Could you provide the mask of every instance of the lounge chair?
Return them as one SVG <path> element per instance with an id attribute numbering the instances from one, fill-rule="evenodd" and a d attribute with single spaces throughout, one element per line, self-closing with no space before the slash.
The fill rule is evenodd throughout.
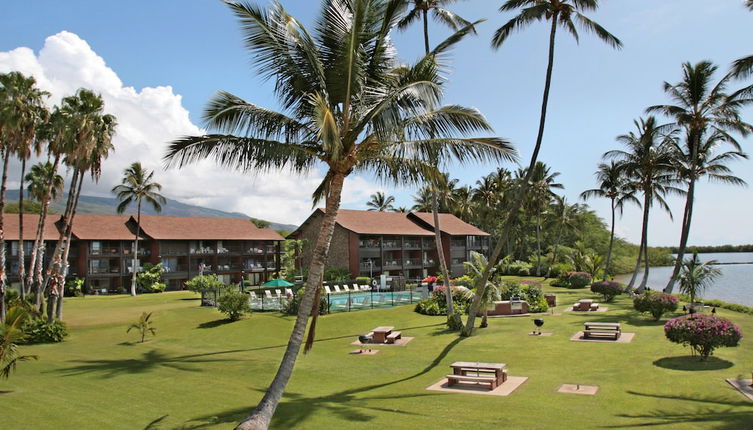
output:
<path id="1" fill-rule="evenodd" d="M 285 288 L 285 293 L 286 297 L 288 297 L 292 298 L 294 295 L 291 289 L 289 288 Z"/>
<path id="2" fill-rule="evenodd" d="M 336 293 L 340 293 L 342 292 L 339 287 L 338 285 L 334 285 L 334 288 Z"/>
<path id="3" fill-rule="evenodd" d="M 258 301 L 258 297 L 255 292 L 253 292 L 253 291 L 249 293 L 250 297 L 250 299 L 254 301 Z"/>
<path id="4" fill-rule="evenodd" d="M 329 294 L 333 294 L 328 285 L 325 285 L 324 288 L 326 293 Z"/>
<path id="5" fill-rule="evenodd" d="M 359 285 L 356 283 L 354 283 L 353 286 L 353 290 L 356 291 L 360 291 Z"/>
<path id="6" fill-rule="evenodd" d="M 271 300 L 273 300 L 274 299 L 272 295 L 270 290 L 264 290 L 265 298 Z"/>
<path id="7" fill-rule="evenodd" d="M 343 284 L 343 292 L 350 292 L 350 290 L 347 284 Z"/>
<path id="8" fill-rule="evenodd" d="M 337 309 L 344 310 L 352 309 L 353 307 L 353 303 L 351 299 L 352 298 L 348 298 L 345 303 L 335 305 L 336 310 Z"/>
<path id="9" fill-rule="evenodd" d="M 275 289 L 275 296 L 273 296 L 277 299 L 280 299 L 282 296 L 281 290 L 279 289 Z"/>

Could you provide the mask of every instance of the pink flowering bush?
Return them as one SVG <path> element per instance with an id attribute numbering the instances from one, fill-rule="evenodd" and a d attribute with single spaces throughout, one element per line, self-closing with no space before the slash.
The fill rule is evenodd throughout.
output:
<path id="1" fill-rule="evenodd" d="M 592 282 L 592 277 L 589 273 L 583 272 L 568 272 L 567 278 L 569 284 L 568 288 L 574 289 L 583 288 Z"/>
<path id="2" fill-rule="evenodd" d="M 679 303 L 678 297 L 668 294 L 647 290 L 642 294 L 634 298 L 634 307 L 637 311 L 649 313 L 658 321 L 664 313 L 677 311 Z"/>
<path id="3" fill-rule="evenodd" d="M 690 347 L 701 356 L 702 361 L 707 359 L 717 347 L 737 347 L 742 337 L 740 328 L 727 319 L 713 315 L 693 314 L 671 319 L 664 326 L 665 335 L 670 341 Z"/>
<path id="4" fill-rule="evenodd" d="M 622 285 L 616 282 L 608 281 L 602 281 L 591 284 L 591 291 L 597 294 L 601 294 L 605 302 L 611 302 L 618 295 L 622 294 L 624 290 L 623 291 Z"/>

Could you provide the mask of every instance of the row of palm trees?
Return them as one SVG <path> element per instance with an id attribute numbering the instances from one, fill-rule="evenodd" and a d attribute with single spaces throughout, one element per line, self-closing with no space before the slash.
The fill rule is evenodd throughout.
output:
<path id="1" fill-rule="evenodd" d="M 81 189 L 86 175 L 97 181 L 101 175 L 102 163 L 113 149 L 112 140 L 116 126 L 116 117 L 104 113 L 104 103 L 101 97 L 90 90 L 80 89 L 72 96 L 64 97 L 59 105 L 49 109 L 45 103 L 49 94 L 36 86 L 35 79 L 16 71 L 0 75 L 0 149 L 3 159 L 2 179 L 0 183 L 0 320 L 5 316 L 5 294 L 7 287 L 4 223 L 5 215 L 2 210 L 5 203 L 9 161 L 13 157 L 21 161 L 19 213 L 19 244 L 18 249 L 20 293 L 24 298 L 33 292 L 35 297 L 35 307 L 42 311 L 44 307 L 43 298 L 47 293 L 47 319 L 62 318 L 62 300 L 72 226 L 77 209 Z M 62 190 L 62 177 L 57 173 L 62 164 L 71 174 L 67 201 L 61 224 L 60 234 L 47 271 L 43 269 L 45 221 L 51 200 Z M 24 245 L 23 204 L 26 182 L 30 194 L 41 203 L 41 211 L 34 238 L 28 272 L 25 267 Z M 29 175 L 25 171 L 26 161 L 32 156 L 48 158 L 46 162 L 33 166 Z"/>

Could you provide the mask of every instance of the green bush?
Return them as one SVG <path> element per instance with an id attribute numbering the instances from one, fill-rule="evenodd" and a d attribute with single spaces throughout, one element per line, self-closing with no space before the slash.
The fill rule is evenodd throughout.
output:
<path id="1" fill-rule="evenodd" d="M 500 273 L 505 275 L 524 276 L 529 276 L 532 268 L 533 268 L 533 264 L 523 261 L 518 260 L 505 264 L 501 264 L 499 269 Z"/>
<path id="2" fill-rule="evenodd" d="M 199 275 L 186 282 L 186 285 L 191 292 L 201 293 L 225 288 L 225 284 L 215 275 Z"/>
<path id="3" fill-rule="evenodd" d="M 550 281 L 550 285 L 554 287 L 569 288 L 570 284 L 567 278 L 566 278 L 561 277 L 557 279 L 551 282 Z"/>
<path id="4" fill-rule="evenodd" d="M 284 305 L 282 312 L 288 315 L 297 315 L 304 290 L 302 287 L 297 293 L 293 295 L 293 297 L 288 299 Z M 327 298 L 325 294 L 320 294 L 320 298 L 319 315 L 325 315 L 330 313 L 329 304 Z"/>
<path id="5" fill-rule="evenodd" d="M 622 294 L 624 291 L 622 285 L 616 282 L 608 281 L 599 281 L 601 282 L 596 282 L 591 285 L 591 291 L 597 294 L 601 294 L 605 302 L 611 302 L 618 295 Z"/>
<path id="6" fill-rule="evenodd" d="M 750 307 L 734 303 L 730 303 L 718 300 L 712 300 L 704 299 L 704 304 L 709 306 L 727 309 L 737 312 L 749 314 L 753 315 L 753 307 Z M 677 297 L 684 301 L 690 302 L 690 297 L 682 294 L 678 294 Z"/>
<path id="7" fill-rule="evenodd" d="M 679 302 L 678 298 L 669 294 L 648 290 L 634 299 L 634 308 L 640 312 L 649 313 L 658 321 L 665 312 L 673 312 L 677 310 Z"/>
<path id="8" fill-rule="evenodd" d="M 672 319 L 664 325 L 665 336 L 671 341 L 685 346 L 689 346 L 700 355 L 702 360 L 708 358 L 717 347 L 733 347 L 738 346 L 742 336 L 740 328 L 727 319 L 713 315 L 693 314 Z"/>
<path id="9" fill-rule="evenodd" d="M 20 293 L 17 291 L 13 289 L 6 289 L 4 300 L 7 306 L 10 307 L 19 303 L 20 301 Z"/>
<path id="10" fill-rule="evenodd" d="M 583 272 L 568 272 L 568 281 L 569 285 L 568 288 L 574 289 L 578 289 L 583 288 L 591 283 L 592 277 L 589 273 Z"/>
<path id="11" fill-rule="evenodd" d="M 82 295 L 85 280 L 82 278 L 76 278 L 66 282 L 64 286 L 64 297 L 77 297 Z"/>
<path id="12" fill-rule="evenodd" d="M 517 296 L 528 303 L 529 308 L 529 312 L 534 313 L 544 312 L 548 310 L 548 306 L 540 283 L 533 281 L 522 281 L 521 283 L 514 281 L 507 281 L 499 288 L 501 300 L 510 300 L 513 296 Z"/>
<path id="13" fill-rule="evenodd" d="M 54 320 L 49 324 L 46 319 L 40 318 L 35 318 L 27 321 L 23 326 L 23 330 L 26 335 L 24 342 L 32 344 L 35 343 L 57 343 L 62 341 L 68 334 L 67 327 L 62 321 Z"/>
<path id="14" fill-rule="evenodd" d="M 218 300 L 218 310 L 223 313 L 226 314 L 231 321 L 238 321 L 243 315 L 252 311 L 249 304 L 247 295 L 236 291 L 229 291 L 222 295 Z"/>
<path id="15" fill-rule="evenodd" d="M 352 279 L 352 275 L 347 268 L 339 268 L 330 268 L 325 270 L 324 277 L 324 281 L 346 281 Z"/>
<path id="16" fill-rule="evenodd" d="M 451 290 L 453 302 L 453 308 L 456 313 L 465 314 L 472 301 L 472 296 L 468 294 L 470 290 L 468 288 L 461 286 L 450 286 Z M 444 286 L 439 286 L 434 288 L 432 294 L 432 298 L 434 299 L 441 310 L 441 314 L 447 314 L 447 306 Z"/>
<path id="17" fill-rule="evenodd" d="M 434 298 L 430 298 L 417 302 L 414 311 L 420 314 L 428 315 L 432 316 L 445 315 L 447 310 L 440 308 L 437 302 Z"/>
<path id="18" fill-rule="evenodd" d="M 357 277 L 355 278 L 357 283 L 360 285 L 370 285 L 371 283 L 371 279 L 372 278 L 363 276 L 361 277 Z"/>
<path id="19" fill-rule="evenodd" d="M 549 277 L 558 278 L 567 273 L 574 270 L 571 264 L 565 263 L 558 263 L 550 266 L 548 274 Z"/>
<path id="20" fill-rule="evenodd" d="M 154 265 L 145 262 L 143 270 L 136 275 L 136 283 L 138 288 L 141 293 L 162 293 L 166 288 L 166 284 L 161 282 L 162 276 L 165 273 L 161 263 Z"/>

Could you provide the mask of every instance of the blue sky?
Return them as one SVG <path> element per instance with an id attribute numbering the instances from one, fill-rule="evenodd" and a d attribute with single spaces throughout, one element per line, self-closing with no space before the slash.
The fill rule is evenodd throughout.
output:
<path id="1" fill-rule="evenodd" d="M 88 193 L 106 195 L 124 163 L 143 158 L 156 159 L 172 133 L 190 133 L 200 122 L 201 109 L 214 91 L 224 89 L 260 105 L 276 107 L 270 85 L 253 74 L 248 53 L 242 47 L 240 29 L 226 6 L 210 0 L 114 2 L 31 0 L 5 3 L 0 21 L 0 67 L 39 69 L 53 88 L 75 89 L 79 81 L 98 87 L 120 105 L 123 149 L 114 154 L 101 185 L 88 187 Z M 753 15 L 744 8 L 741 0 L 606 0 L 592 17 L 621 39 L 625 48 L 617 52 L 583 32 L 578 46 L 568 34 L 559 33 L 547 127 L 540 159 L 558 170 L 568 198 L 574 202 L 580 192 L 593 186 L 593 173 L 602 153 L 617 146 L 613 137 L 629 131 L 646 106 L 666 102 L 661 87 L 663 81 L 677 82 L 683 61 L 713 60 L 725 72 L 732 60 L 753 53 Z M 512 36 L 497 52 L 488 47 L 492 32 L 512 16 L 496 11 L 502 1 L 472 0 L 453 4 L 452 9 L 468 20 L 486 18 L 477 37 L 464 40 L 453 52 L 445 102 L 478 107 L 489 119 L 497 134 L 512 140 L 527 160 L 535 140 L 546 59 L 548 28 L 540 23 Z M 305 218 L 311 208 L 305 197 L 316 183 L 317 173 L 298 181 L 281 174 L 249 180 L 242 178 L 202 165 L 184 172 L 159 171 L 167 196 L 293 224 Z M 699 191 L 691 242 L 700 244 L 753 243 L 748 218 L 753 211 L 752 189 L 703 184 Z M 353 178 L 343 207 L 363 208 L 369 194 L 380 188 L 398 196 L 398 205 L 410 206 L 413 190 L 385 188 L 368 178 Z M 657 211 L 651 222 L 650 243 L 657 245 L 673 245 L 679 236 L 679 225 Z M 402 60 L 414 61 L 423 51 L 419 27 L 394 36 Z M 622 236 L 637 242 L 640 230 L 640 210 L 628 209 L 616 228 Z M 319 8 L 319 1 L 282 1 L 288 10 L 306 24 L 312 22 Z M 449 167 L 451 175 L 471 185 L 494 166 Z M 751 160 L 732 165 L 736 173 L 753 184 Z M 430 29 L 433 45 L 447 35 L 447 31 L 433 23 Z M 607 219 L 608 203 L 593 201 L 590 205 Z M 282 214 L 269 208 L 287 202 L 291 209 Z M 677 216 L 682 209 L 680 200 L 671 200 Z M 149 114 L 134 113 L 144 103 Z M 753 122 L 753 111 L 745 112 L 746 119 Z M 48 38 L 66 30 L 66 37 Z M 33 55 L 15 49 L 29 47 Z M 749 152 L 753 140 L 743 142 Z M 47 56 L 39 53 L 48 43 Z"/>

